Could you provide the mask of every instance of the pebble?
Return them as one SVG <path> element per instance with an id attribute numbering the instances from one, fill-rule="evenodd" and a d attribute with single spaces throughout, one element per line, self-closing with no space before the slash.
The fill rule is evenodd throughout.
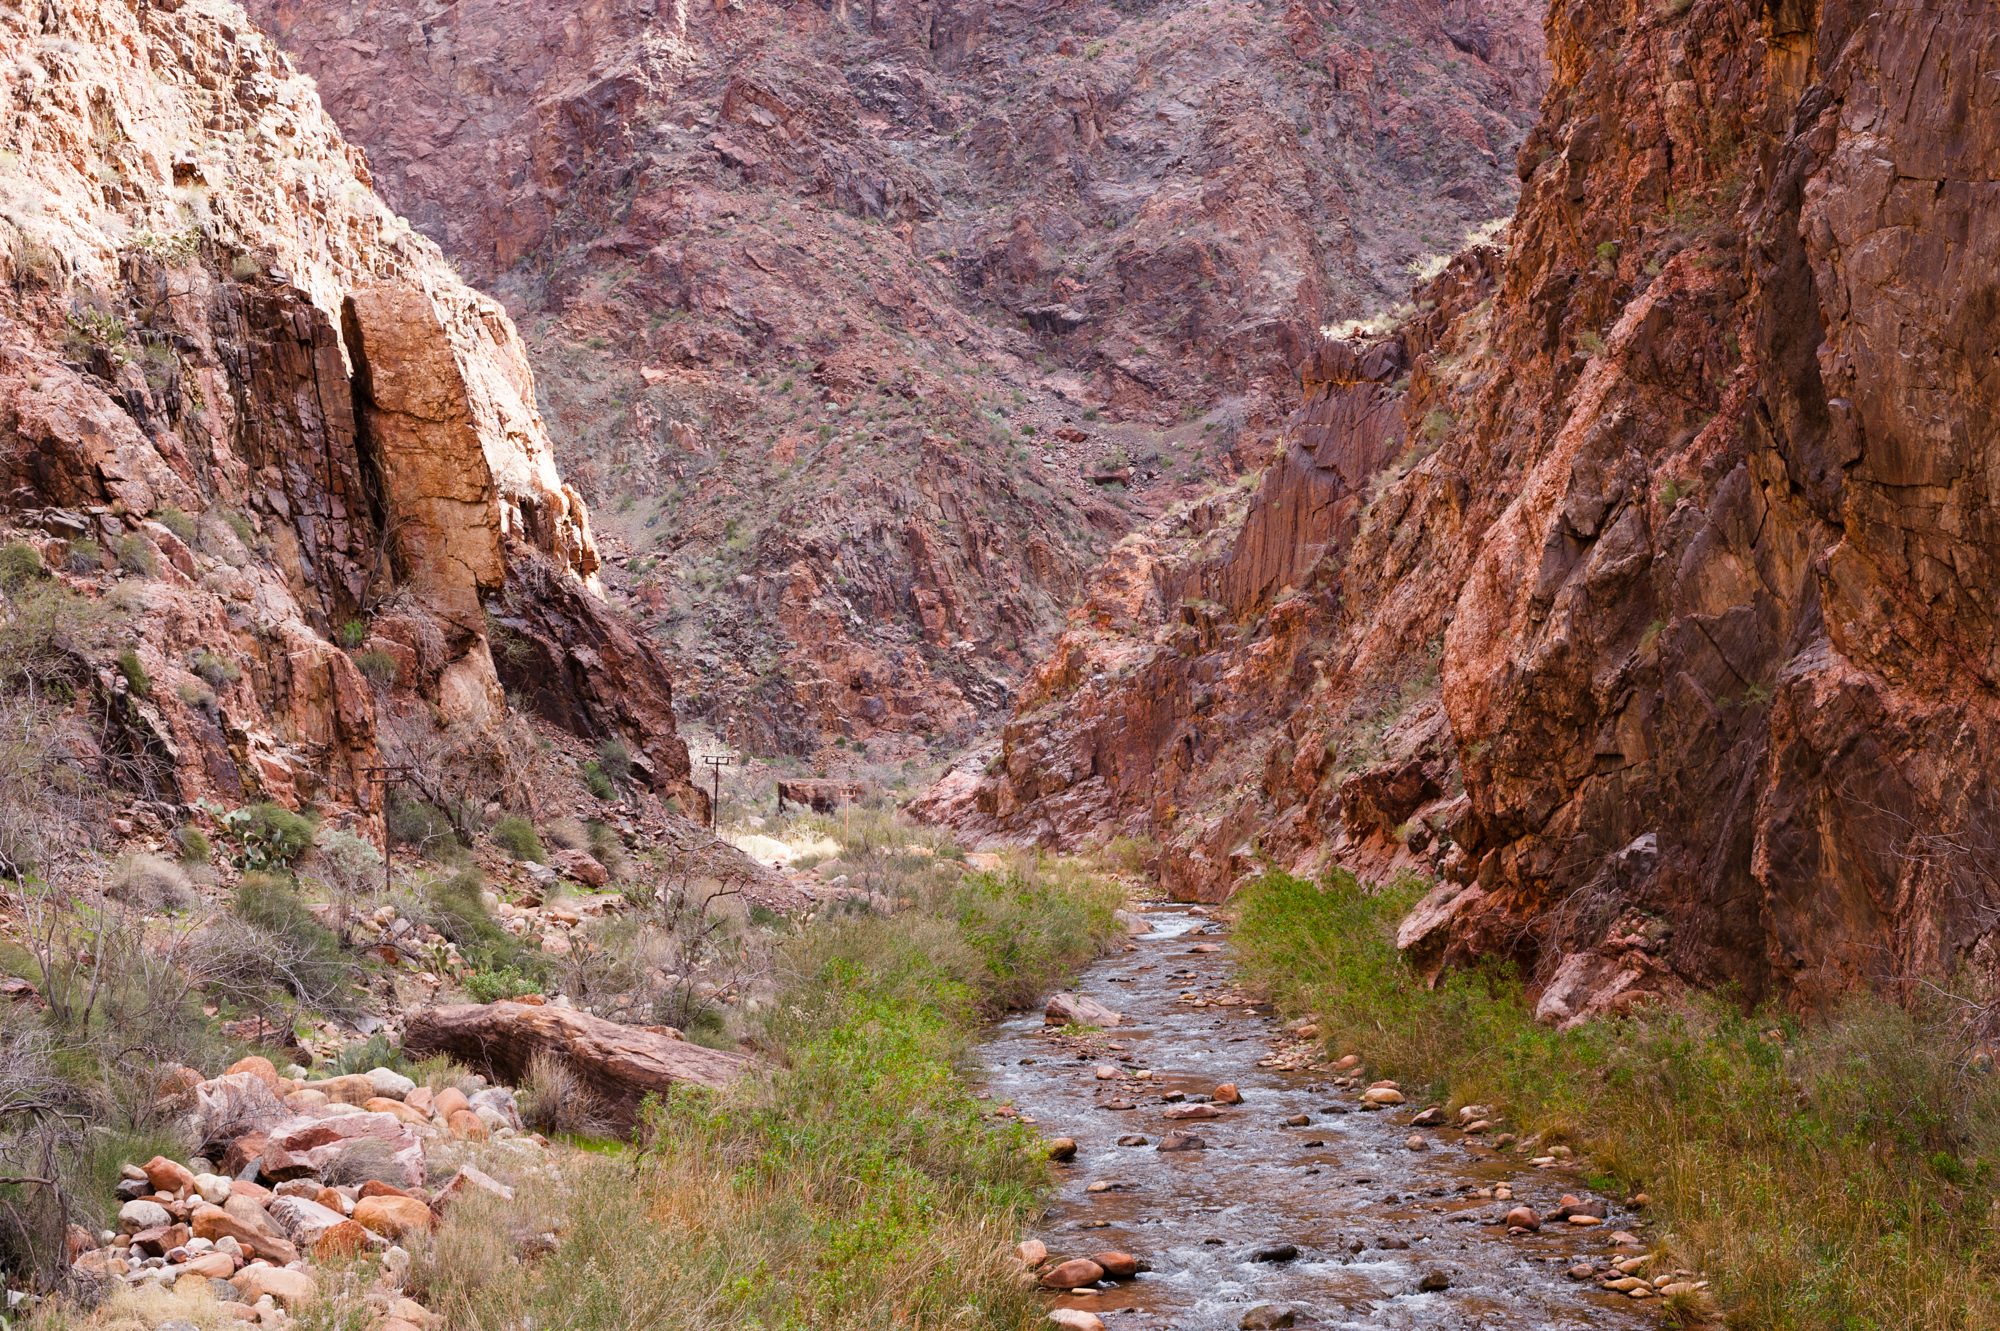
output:
<path id="1" fill-rule="evenodd" d="M 1215 1103 L 1232 1105 L 1242 1103 L 1243 1098 L 1237 1086 L 1233 1083 L 1222 1083 L 1215 1088 L 1212 1097 Z"/>
<path id="2" fill-rule="evenodd" d="M 1510 1229 L 1516 1229 L 1532 1232 L 1540 1231 L 1543 1222 L 1532 1208 L 1525 1206 L 1518 1206 L 1508 1211 L 1502 1222 Z"/>
<path id="3" fill-rule="evenodd" d="M 1208 1148 L 1205 1140 L 1194 1134 L 1183 1131 L 1175 1131 L 1169 1133 L 1161 1140 L 1156 1149 L 1163 1152 L 1199 1151 Z"/>
<path id="4" fill-rule="evenodd" d="M 1104 1331 L 1104 1322 L 1095 1314 L 1081 1309 L 1053 1309 L 1047 1315 L 1048 1321 L 1069 1331 Z"/>
<path id="5" fill-rule="evenodd" d="M 1295 1325 L 1297 1318 L 1296 1310 L 1286 1305 L 1265 1304 L 1256 1306 L 1245 1312 L 1239 1322 L 1240 1331 L 1282 1331 Z"/>
<path id="6" fill-rule="evenodd" d="M 1027 1239 L 1017 1245 L 1016 1256 L 1030 1269 L 1037 1267 L 1047 1260 L 1048 1252 L 1046 1244 L 1039 1239 Z"/>
<path id="7" fill-rule="evenodd" d="M 1451 1279 L 1444 1270 L 1433 1268 L 1425 1273 L 1417 1283 L 1417 1291 L 1427 1293 L 1443 1292 L 1451 1287 Z"/>
<path id="8" fill-rule="evenodd" d="M 1071 1137 L 1058 1137 L 1049 1140 L 1047 1144 L 1047 1157 L 1053 1161 L 1067 1161 L 1073 1159 L 1078 1153 L 1078 1143 Z"/>
<path id="9" fill-rule="evenodd" d="M 1296 1244 L 1285 1242 L 1257 1248 L 1251 1253 L 1250 1260 L 1259 1263 L 1287 1263 L 1295 1260 L 1300 1256 L 1300 1251 Z"/>
<path id="10" fill-rule="evenodd" d="M 1415 1152 L 1424 1152 L 1429 1150 L 1429 1142 L 1422 1135 L 1413 1133 L 1406 1138 L 1405 1144 L 1408 1150 Z"/>

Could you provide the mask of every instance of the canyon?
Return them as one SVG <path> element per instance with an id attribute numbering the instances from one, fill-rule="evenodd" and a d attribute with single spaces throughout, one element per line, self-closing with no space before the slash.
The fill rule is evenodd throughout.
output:
<path id="1" fill-rule="evenodd" d="M 743 749 L 829 761 L 871 745 L 878 759 L 948 753 L 1001 712 L 1103 552 L 1138 522 L 1226 477 L 1261 468 L 1295 391 L 1290 367 L 1324 322 L 1394 300 L 1411 265 L 1453 250 L 1466 232 L 1512 209 L 1512 160 L 1544 85 L 1538 7 L 1520 0 L 1396 4 L 1302 3 L 688 5 L 629 0 L 540 8 L 384 0 L 350 6 L 255 0 L 248 12 L 312 74 L 349 139 L 365 148 L 384 197 L 510 307 L 523 326 L 561 458 L 616 549 L 605 575 L 661 640 L 690 717 Z"/>
<path id="2" fill-rule="evenodd" d="M 1989 4 L 1839 0 L 591 0 L 527 7 L 488 0 L 38 0 L 0 5 L 0 1252 L 9 1322 L 44 1331 L 210 1331 L 213 1327 L 1068 1326 L 1582 1325 L 1987 1327 L 1994 1294 L 2000 699 L 2000 287 L 2000 25 Z"/>
<path id="3" fill-rule="evenodd" d="M 992 747 L 958 768 L 925 801 L 930 814 L 974 834 L 1073 845 L 1116 834 L 1158 839 L 1162 873 L 1179 894 L 1215 901 L 1264 865 L 1437 875 L 1438 886 L 1402 926 L 1405 953 L 1429 969 L 1494 955 L 1521 962 L 1552 1021 L 1617 1010 L 1693 983 L 1816 1004 L 1854 987 L 1991 964 L 1994 882 L 1983 866 L 1995 830 L 1993 633 L 1992 348 L 1981 310 L 1992 243 L 1983 166 L 2000 125 L 1981 67 L 1996 37 L 1986 16 L 1946 5 L 1889 9 L 1830 4 L 1554 5 L 1548 25 L 1553 91 L 1519 158 L 1522 204 L 1502 243 L 1471 248 L 1424 286 L 1397 326 L 1315 348 L 1281 457 L 1247 498 L 1182 506 L 1110 559 Z"/>

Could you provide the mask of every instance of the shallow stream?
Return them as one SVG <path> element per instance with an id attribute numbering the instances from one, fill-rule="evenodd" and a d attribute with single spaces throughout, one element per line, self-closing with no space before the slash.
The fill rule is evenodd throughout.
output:
<path id="1" fill-rule="evenodd" d="M 1336 1087 L 1328 1069 L 1285 1070 L 1280 1020 L 1235 992 L 1221 924 L 1186 906 L 1160 904 L 1145 910 L 1153 931 L 1085 972 L 1077 991 L 1122 1013 L 1127 1024 L 1090 1036 L 1046 1028 L 1039 1012 L 1002 1024 L 984 1051 L 988 1091 L 1051 1136 L 1073 1137 L 1080 1150 L 1060 1171 L 1060 1192 L 1037 1234 L 1056 1261 L 1112 1250 L 1131 1254 L 1150 1266 L 1135 1279 L 1085 1295 L 1051 1294 L 1051 1306 L 1089 1309 L 1112 1330 L 1233 1331 L 1262 1304 L 1290 1309 L 1298 1327 L 1535 1331 L 1543 1328 L 1658 1327 L 1658 1313 L 1566 1273 L 1580 1261 L 1598 1265 L 1639 1250 L 1612 1244 L 1615 1230 L 1636 1230 L 1639 1218 L 1613 1207 L 1607 1224 L 1586 1231 L 1553 1224 L 1539 1234 L 1508 1237 L 1498 1220 L 1519 1203 L 1549 1213 L 1563 1194 L 1586 1195 L 1580 1180 L 1567 1168 L 1536 1169 L 1452 1128 L 1426 1129 L 1427 1151 L 1408 1148 L 1416 1102 L 1383 1112 L 1363 1112 L 1357 1088 Z M 1174 1121 L 1166 1113 L 1212 1095 L 1219 1083 L 1235 1083 L 1243 1103 L 1213 1106 L 1216 1117 Z M 1176 1129 L 1202 1138 L 1205 1150 L 1160 1151 L 1160 1142 Z M 1476 1195 L 1497 1185 L 1512 1186 L 1514 1201 Z"/>

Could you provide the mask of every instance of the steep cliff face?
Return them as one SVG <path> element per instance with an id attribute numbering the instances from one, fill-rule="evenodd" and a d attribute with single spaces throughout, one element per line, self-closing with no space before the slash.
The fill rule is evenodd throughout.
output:
<path id="1" fill-rule="evenodd" d="M 1261 859 L 1305 867 L 1335 856 L 1381 873 L 1415 863 L 1444 878 L 1404 927 L 1404 945 L 1430 964 L 1501 952 L 1532 965 L 1553 1018 L 1690 980 L 1816 998 L 1856 982 L 1993 962 L 1996 696 L 1996 370 L 1990 277 L 2000 244 L 1987 162 L 2000 133 L 1991 69 L 2000 25 L 1986 7 L 1697 0 L 1669 5 L 1557 4 L 1548 19 L 1554 87 L 1520 158 L 1525 193 L 1503 257 L 1468 254 L 1419 301 L 1424 315 L 1386 341 L 1320 350 L 1305 373 L 1307 404 L 1234 545 L 1207 559 L 1171 560 L 1144 581 L 1168 628 L 1112 635 L 1078 622 L 1026 698 L 989 773 L 959 772 L 933 798 L 941 814 L 990 831 L 1071 840 L 1122 830 L 1158 833 L 1178 888 L 1214 897 Z"/>
<path id="2" fill-rule="evenodd" d="M 232 5 L 208 0 L 143 5 L 54 0 L 0 14 L 0 519 L 80 592 L 116 603 L 138 671 L 99 673 L 114 741 L 139 757 L 136 781 L 168 803 L 259 798 L 344 805 L 374 815 L 384 718 L 490 730 L 507 707 L 490 645 L 486 606 L 519 601 L 525 567 L 557 590 L 526 601 L 559 604 L 570 631 L 617 642 L 606 672 L 636 682 L 628 695 L 602 682 L 545 710 L 585 736 L 619 734 L 644 753 L 662 790 L 687 786 L 687 753 L 674 734 L 664 667 L 617 623 L 597 593 L 598 555 L 582 500 L 558 475 L 521 342 L 501 307 L 463 284 L 436 250 L 374 197 L 362 159 L 344 144 L 311 87 Z"/>
<path id="3" fill-rule="evenodd" d="M 953 734 L 1000 707 L 1106 545 L 1135 522 L 1267 451 L 1290 392 L 1290 365 L 1323 320 L 1378 303 L 1406 282 L 1403 269 L 1513 204 L 1512 157 L 1543 85 L 1538 5 L 1531 0 L 1298 0 L 1298 4 L 838 3 L 675 5 L 629 0 L 532 7 L 381 0 L 346 6 L 254 0 L 250 10 L 316 76 L 334 114 L 372 157 L 387 197 L 521 314 L 566 458 L 621 548 L 611 576 L 650 616 L 699 694 L 691 706 L 753 748 L 807 751 L 829 739 Z"/>

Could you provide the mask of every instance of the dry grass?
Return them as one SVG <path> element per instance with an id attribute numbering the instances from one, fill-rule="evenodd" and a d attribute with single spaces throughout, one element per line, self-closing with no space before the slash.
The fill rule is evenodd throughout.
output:
<path id="1" fill-rule="evenodd" d="M 550 1136 L 605 1138 L 615 1134 L 615 1117 L 603 1100 L 563 1059 L 540 1051 L 531 1058 L 525 1083 L 519 1088 L 518 1103 L 525 1124 Z"/>

